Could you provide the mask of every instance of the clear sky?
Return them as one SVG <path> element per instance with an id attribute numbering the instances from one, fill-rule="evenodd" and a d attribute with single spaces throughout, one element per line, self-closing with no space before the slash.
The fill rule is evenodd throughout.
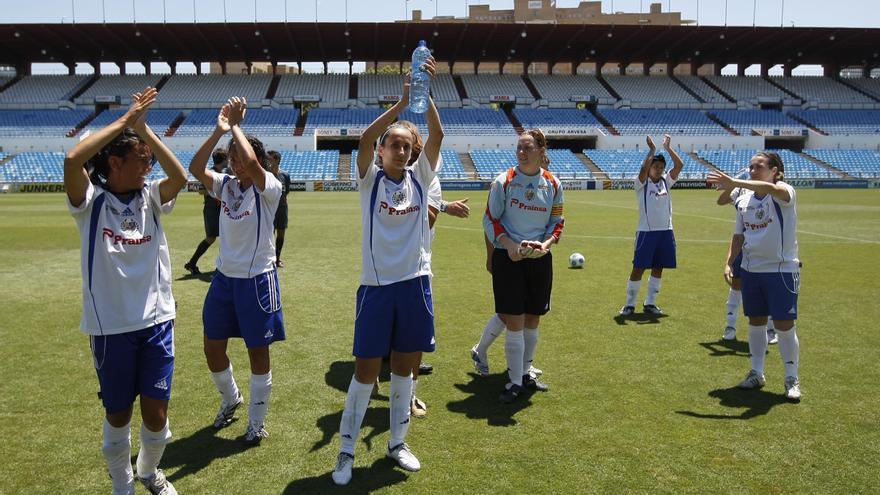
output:
<path id="1" fill-rule="evenodd" d="M 389 22 L 402 19 L 413 10 L 422 10 L 424 19 L 435 15 L 465 17 L 468 5 L 489 4 L 492 9 L 513 9 L 513 0 L 390 0 L 386 1 L 344 0 L 44 0 L 23 3 L 19 0 L 0 0 L 0 23 L 67 23 L 72 22 L 97 23 L 163 22 L 223 22 L 224 18 L 231 22 L 274 22 L 286 20 L 293 22 L 342 22 Z M 684 19 L 695 19 L 701 25 L 744 25 L 773 26 L 880 27 L 880 14 L 876 13 L 878 0 L 720 0 L 660 0 L 663 11 L 681 11 Z M 647 12 L 651 0 L 602 0 L 602 12 Z M 42 64 L 34 69 L 35 73 L 66 72 L 62 65 Z M 576 7 L 580 0 L 557 0 L 557 7 Z M 130 72 L 143 71 L 138 63 L 130 66 Z M 194 71 L 194 67 L 180 65 L 179 71 Z M 164 64 L 157 64 L 153 69 L 165 73 Z M 337 70 L 347 71 L 347 64 L 341 64 Z M 107 72 L 115 70 L 115 66 L 107 65 Z"/>

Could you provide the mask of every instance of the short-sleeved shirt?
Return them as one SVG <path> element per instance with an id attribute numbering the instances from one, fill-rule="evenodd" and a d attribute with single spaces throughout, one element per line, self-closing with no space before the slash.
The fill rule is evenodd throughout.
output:
<path id="1" fill-rule="evenodd" d="M 552 236 L 558 241 L 564 228 L 563 208 L 564 198 L 561 183 L 551 172 L 543 169 L 535 175 L 524 175 L 516 166 L 498 175 L 491 185 L 486 212 L 483 219 L 485 234 L 493 243 L 496 248 L 503 248 L 500 239 L 502 235 L 507 235 L 516 242 L 524 240 L 535 240 L 542 242 Z"/>
<path id="2" fill-rule="evenodd" d="M 172 212 L 175 199 L 161 205 L 159 180 L 147 184 L 128 198 L 120 198 L 102 187 L 89 184 L 85 199 L 81 205 L 74 206 L 68 201 L 68 208 L 74 218 L 81 237 L 81 262 L 83 309 L 80 327 L 83 332 L 92 335 L 112 335 L 145 329 L 175 318 L 175 304 L 171 289 L 171 268 L 168 244 L 162 227 L 161 215 Z"/>
<path id="3" fill-rule="evenodd" d="M 428 189 L 428 201 L 429 207 L 437 210 L 439 215 L 442 199 L 442 190 L 440 180 L 438 176 L 435 176 L 431 182 Z M 430 227 L 431 235 L 431 239 L 433 243 L 435 236 L 435 227 Z"/>
<path id="4" fill-rule="evenodd" d="M 672 230 L 672 211 L 670 191 L 676 180 L 664 174 L 658 182 L 654 182 L 648 178 L 642 183 L 638 178 L 634 181 L 635 192 L 638 200 L 639 218 L 638 231 L 651 231 Z"/>
<path id="5" fill-rule="evenodd" d="M 795 189 L 787 183 L 776 182 L 789 192 L 790 200 L 786 202 L 767 194 L 760 198 L 752 190 L 744 189 L 734 202 L 737 210 L 735 233 L 744 235 L 741 266 L 743 270 L 759 273 L 764 272 L 799 272 L 798 246 L 796 236 L 797 222 Z"/>
<path id="6" fill-rule="evenodd" d="M 282 190 L 281 184 L 273 174 L 265 172 L 265 188 L 260 192 L 254 184 L 243 190 L 239 181 L 235 176 L 215 173 L 211 195 L 219 199 L 221 203 L 220 222 L 220 253 L 217 259 L 217 269 L 227 277 L 236 278 L 251 278 L 274 269 L 275 260 L 274 229 L 273 225 L 275 214 L 279 204 Z"/>
<path id="7" fill-rule="evenodd" d="M 362 262 L 361 285 L 382 286 L 431 274 L 430 256 L 431 242 L 428 220 L 428 187 L 436 175 L 423 151 L 412 166 L 405 169 L 403 179 L 399 183 L 387 177 L 382 169 L 374 161 L 367 170 L 365 176 L 357 180 L 362 210 Z M 441 168 L 442 158 L 438 157 L 437 170 Z"/>

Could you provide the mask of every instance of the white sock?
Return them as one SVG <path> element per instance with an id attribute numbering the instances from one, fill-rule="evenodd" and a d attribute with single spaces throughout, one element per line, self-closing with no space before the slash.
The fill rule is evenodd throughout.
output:
<path id="1" fill-rule="evenodd" d="M 497 338 L 505 330 L 505 325 L 498 315 L 494 314 L 489 320 L 484 328 L 482 335 L 478 344 L 477 345 L 477 353 L 484 359 L 488 350 Z"/>
<path id="2" fill-rule="evenodd" d="M 234 402 L 238 395 L 239 391 L 233 375 L 233 367 L 231 362 L 226 370 L 219 372 L 211 373 L 212 379 L 221 395 L 223 404 L 228 405 Z"/>
<path id="3" fill-rule="evenodd" d="M 368 406 L 373 388 L 374 382 L 366 384 L 360 383 L 353 376 L 349 385 L 347 397 L 341 420 L 340 426 L 341 446 L 340 451 L 354 456 L 355 445 L 364 416 Z"/>
<path id="4" fill-rule="evenodd" d="M 523 363 L 523 374 L 527 373 L 533 361 L 539 337 L 539 332 L 538 328 L 531 329 L 527 328 L 524 328 L 523 333 L 524 344 Z"/>
<path id="5" fill-rule="evenodd" d="M 260 375 L 252 374 L 250 382 L 249 424 L 254 426 L 257 429 L 263 426 L 268 410 L 272 384 L 272 375 L 270 370 L 267 374 Z"/>
<path id="6" fill-rule="evenodd" d="M 726 305 L 727 309 L 727 326 L 729 327 L 736 328 L 737 318 L 738 320 L 739 309 L 742 303 L 742 295 L 741 291 L 731 288 L 729 291 Z"/>
<path id="7" fill-rule="evenodd" d="M 752 369 L 756 370 L 759 374 L 764 374 L 764 368 L 765 356 L 768 345 L 768 341 L 766 331 L 766 325 L 761 325 L 757 326 L 749 325 L 749 348 L 751 359 Z"/>
<path id="8" fill-rule="evenodd" d="M 525 347 L 524 339 L 522 331 L 515 331 L 507 330 L 505 342 L 505 354 L 508 367 L 508 372 L 511 383 L 522 386 L 524 346 Z"/>
<path id="9" fill-rule="evenodd" d="M 112 426 L 105 417 L 103 427 L 103 442 L 102 451 L 105 458 L 112 483 L 114 493 L 128 493 L 134 486 L 134 477 L 130 459 L 131 442 L 130 433 L 130 423 L 122 427 L 117 428 Z"/>
<path id="10" fill-rule="evenodd" d="M 655 305 L 657 294 L 658 296 L 661 286 L 661 279 L 653 276 L 649 276 L 648 283 L 648 289 L 646 298 L 645 305 Z"/>
<path id="11" fill-rule="evenodd" d="M 786 377 L 792 376 L 797 378 L 798 374 L 799 354 L 799 340 L 796 333 L 796 326 L 793 326 L 790 330 L 786 331 L 777 330 L 778 342 L 780 355 L 783 361 Z"/>
<path id="12" fill-rule="evenodd" d="M 416 398 L 416 391 L 418 382 L 418 378 L 413 378 L 412 382 L 411 399 L 411 400 Z"/>
<path id="13" fill-rule="evenodd" d="M 389 392 L 390 398 L 390 434 L 389 447 L 395 447 L 404 442 L 409 428 L 411 408 L 410 407 L 410 398 L 412 394 L 412 386 L 413 382 L 411 374 L 405 377 L 391 373 Z"/>
<path id="14" fill-rule="evenodd" d="M 155 432 L 151 431 L 142 423 L 140 433 L 140 448 L 136 463 L 138 476 L 142 478 L 150 478 L 156 475 L 157 469 L 160 462 L 166 446 L 169 442 L 172 436 L 169 426 L 167 418 L 166 422 L 162 430 Z"/>
<path id="15" fill-rule="evenodd" d="M 768 322 L 767 329 L 768 331 L 773 330 L 775 331 L 775 329 L 772 318 L 768 318 Z"/>
<path id="16" fill-rule="evenodd" d="M 627 297 L 625 306 L 632 306 L 634 307 L 641 284 L 641 280 L 633 281 L 628 279 L 626 292 Z"/>

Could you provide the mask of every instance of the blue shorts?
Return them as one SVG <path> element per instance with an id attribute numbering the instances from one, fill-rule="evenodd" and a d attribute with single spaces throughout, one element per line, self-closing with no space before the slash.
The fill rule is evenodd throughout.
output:
<path id="1" fill-rule="evenodd" d="M 389 355 L 391 350 L 399 352 L 431 352 L 435 350 L 433 305 L 430 279 L 427 275 L 385 286 L 360 286 L 357 292 L 353 356 L 360 358 L 375 358 Z"/>
<path id="2" fill-rule="evenodd" d="M 732 278 L 741 278 L 741 272 L 742 274 L 741 265 L 743 256 L 741 251 L 740 253 L 735 259 L 732 266 Z"/>
<path id="3" fill-rule="evenodd" d="M 170 400 L 174 367 L 173 319 L 142 330 L 104 336 L 90 336 L 91 351 L 100 386 L 99 396 L 108 415 L 125 411 L 131 408 L 135 398 L 139 395 L 161 400 Z"/>
<path id="4" fill-rule="evenodd" d="M 742 297 L 745 316 L 771 316 L 774 321 L 797 320 L 797 305 L 800 282 L 799 273 L 783 272 L 758 273 L 741 270 L 742 286 Z"/>
<path id="5" fill-rule="evenodd" d="M 231 338 L 243 338 L 247 348 L 267 346 L 273 342 L 285 340 L 285 334 L 280 290 L 276 269 L 248 279 L 227 277 L 218 271 L 214 274 L 203 308 L 204 336 L 210 339 L 224 340 Z"/>
<path id="6" fill-rule="evenodd" d="M 661 231 L 638 231 L 635 243 L 633 266 L 636 268 L 648 269 L 646 268 L 676 268 L 676 245 L 673 230 L 665 230 Z"/>

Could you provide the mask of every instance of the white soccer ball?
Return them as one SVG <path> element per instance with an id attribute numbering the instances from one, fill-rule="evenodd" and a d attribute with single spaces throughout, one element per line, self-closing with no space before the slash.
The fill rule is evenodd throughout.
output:
<path id="1" fill-rule="evenodd" d="M 585 261 L 585 257 L 580 253 L 575 252 L 570 255 L 569 260 L 569 267 L 577 269 L 583 268 Z"/>

